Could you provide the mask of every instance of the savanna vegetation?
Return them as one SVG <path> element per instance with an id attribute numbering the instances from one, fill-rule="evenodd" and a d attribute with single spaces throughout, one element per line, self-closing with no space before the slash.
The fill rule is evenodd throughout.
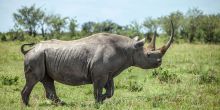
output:
<path id="1" fill-rule="evenodd" d="M 0 45 L 0 95 L 0 103 L 1 109 L 9 110 L 12 109 L 22 109 L 20 108 L 29 109 L 86 109 L 84 110 L 93 109 L 117 109 L 119 110 L 126 109 L 199 109 L 203 110 L 212 109 L 216 110 L 220 109 L 220 68 L 220 46 L 212 44 L 176 44 L 172 45 L 172 46 L 164 57 L 162 65 L 160 68 L 151 70 L 145 70 L 133 67 L 123 71 L 119 76 L 115 78 L 115 95 L 111 98 L 105 101 L 101 106 L 94 103 L 93 92 L 92 85 L 75 86 L 71 86 L 55 83 L 58 96 L 68 104 L 62 106 L 58 106 L 46 99 L 44 88 L 40 82 L 34 88 L 31 94 L 30 101 L 30 107 L 26 107 L 22 104 L 20 92 L 24 85 L 25 81 L 23 70 L 23 56 L 20 51 L 20 45 L 24 42 L 1 42 Z M 159 42 L 163 42 L 163 40 L 159 38 Z"/>
<path id="2" fill-rule="evenodd" d="M 179 11 L 175 11 L 165 16 L 157 17 L 159 18 L 146 17 L 144 21 L 142 22 L 133 21 L 129 24 L 124 26 L 118 24 L 108 19 L 104 21 L 100 22 L 89 21 L 82 24 L 78 24 L 76 17 L 74 18 L 67 17 L 63 17 L 58 14 L 54 14 L 48 13 L 44 10 L 33 5 L 29 7 L 24 6 L 19 9 L 13 13 L 12 17 L 14 18 L 14 27 L 5 33 L 0 33 L 0 37 L 2 41 L 11 41 L 18 40 L 22 41 L 27 40 L 33 37 L 37 37 L 43 40 L 52 39 L 56 38 L 57 39 L 65 39 L 63 40 L 77 39 L 88 36 L 95 33 L 104 32 L 113 33 L 123 35 L 130 37 L 140 36 L 141 37 L 147 37 L 149 40 L 151 36 L 155 30 L 159 36 L 168 36 L 171 32 L 170 24 L 170 20 L 172 20 L 174 25 L 175 31 L 175 42 L 186 42 L 193 43 L 197 42 L 210 43 L 220 43 L 220 13 L 214 14 L 205 14 L 201 9 L 195 8 L 189 9 L 185 14 Z"/>
<path id="3" fill-rule="evenodd" d="M 154 18 L 148 17 L 141 23 L 133 21 L 130 25 L 122 26 L 110 20 L 99 22 L 89 21 L 80 25 L 77 22 L 76 18 L 62 17 L 56 14 L 49 14 L 34 5 L 30 7 L 24 6 L 12 15 L 15 21 L 15 27 L 8 32 L 0 34 L 1 41 L 0 42 L 0 109 L 6 110 L 23 109 L 49 109 L 54 110 L 69 109 L 82 109 L 86 110 L 97 109 L 112 109 L 123 110 L 132 109 L 136 110 L 143 109 L 176 109 L 198 109 L 205 110 L 209 109 L 220 110 L 220 45 L 218 44 L 220 41 L 220 14 L 204 14 L 203 11 L 196 8 L 191 9 L 185 14 L 179 11 L 172 12 L 170 15 Z M 102 104 L 95 104 L 94 102 L 92 85 L 74 86 L 64 85 L 56 82 L 56 88 L 58 96 L 68 104 L 61 106 L 57 105 L 46 99 L 43 86 L 40 82 L 35 86 L 31 94 L 30 101 L 30 107 L 25 107 L 22 103 L 20 93 L 24 85 L 25 81 L 23 70 L 23 56 L 20 51 L 20 46 L 25 43 L 36 42 L 54 38 L 66 40 L 72 40 L 81 38 L 95 33 L 104 32 L 119 34 L 131 37 L 139 36 L 144 37 L 151 38 L 153 32 L 156 31 L 158 36 L 157 41 L 157 47 L 159 47 L 167 41 L 167 37 L 171 31 L 169 22 L 171 18 L 174 23 L 175 31 L 175 41 L 164 57 L 163 62 L 160 68 L 149 70 L 145 70 L 135 67 L 131 67 L 123 71 L 119 76 L 115 78 L 115 93 L 113 97 L 107 100 Z"/>

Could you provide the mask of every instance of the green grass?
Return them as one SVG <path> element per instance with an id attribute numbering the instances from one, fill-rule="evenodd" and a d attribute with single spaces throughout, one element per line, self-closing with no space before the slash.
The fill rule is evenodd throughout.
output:
<path id="1" fill-rule="evenodd" d="M 136 110 L 157 109 L 165 109 L 169 110 L 172 109 L 177 110 L 181 109 L 185 110 L 194 109 L 204 110 L 211 109 L 220 110 L 220 45 L 196 44 L 173 44 L 164 57 L 162 67 L 154 70 L 144 70 L 139 68 L 133 67 L 123 71 L 119 76 L 115 78 L 115 93 L 113 97 L 105 101 L 101 106 L 94 103 L 93 92 L 92 85 L 76 86 L 70 86 L 56 83 L 56 88 L 58 96 L 67 103 L 67 105 L 61 106 L 56 106 L 46 99 L 43 87 L 39 82 L 34 88 L 31 94 L 30 101 L 30 107 L 26 107 L 22 105 L 21 100 L 20 92 L 25 82 L 23 71 L 23 56 L 20 51 L 20 46 L 23 42 L 0 42 L 0 105 L 0 109 L 4 110 L 25 109 L 49 109 L 53 110 L 70 109 L 77 109 L 92 110 L 90 109 L 110 110 L 114 109 L 119 110 L 123 110 L 132 109 Z"/>

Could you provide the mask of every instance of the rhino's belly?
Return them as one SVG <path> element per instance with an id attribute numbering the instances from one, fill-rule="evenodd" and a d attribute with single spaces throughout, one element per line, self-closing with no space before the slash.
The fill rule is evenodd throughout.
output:
<path id="1" fill-rule="evenodd" d="M 75 60 L 75 61 L 70 62 L 70 61 L 63 63 L 62 63 L 58 65 L 54 64 L 55 65 L 51 64 L 51 65 L 46 67 L 47 72 L 46 72 L 50 77 L 59 82 L 70 85 L 80 85 L 87 84 L 91 83 L 91 78 L 87 68 L 86 65 L 84 65 L 78 61 Z"/>
<path id="2" fill-rule="evenodd" d="M 48 72 L 47 74 L 53 79 L 56 81 L 57 81 L 64 84 L 76 86 L 77 85 L 91 84 L 92 82 L 90 77 L 85 73 L 81 73 L 77 72 L 77 73 L 73 71 L 68 71 L 70 72 L 66 71 L 68 72 L 56 72 L 52 73 Z"/>
<path id="3" fill-rule="evenodd" d="M 70 85 L 81 85 L 91 83 L 91 79 L 89 74 L 87 65 L 88 63 L 86 54 L 83 54 L 83 52 L 79 51 L 76 49 L 67 49 L 69 48 L 64 49 L 60 48 L 56 49 L 51 48 L 53 49 L 48 49 L 45 51 L 46 55 L 46 72 L 50 77 L 59 82 Z"/>

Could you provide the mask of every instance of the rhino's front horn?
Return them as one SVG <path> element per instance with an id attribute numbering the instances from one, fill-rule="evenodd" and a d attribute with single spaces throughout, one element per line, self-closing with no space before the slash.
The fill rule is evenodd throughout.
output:
<path id="1" fill-rule="evenodd" d="M 160 47 L 161 53 L 165 54 L 165 53 L 168 49 L 173 41 L 174 33 L 174 29 L 172 19 L 171 22 L 171 36 L 169 40 L 166 45 L 164 45 L 161 49 Z"/>
<path id="2" fill-rule="evenodd" d="M 150 43 L 147 47 L 148 49 L 155 50 L 155 46 L 156 38 L 156 32 L 155 30 L 154 35 Z"/>

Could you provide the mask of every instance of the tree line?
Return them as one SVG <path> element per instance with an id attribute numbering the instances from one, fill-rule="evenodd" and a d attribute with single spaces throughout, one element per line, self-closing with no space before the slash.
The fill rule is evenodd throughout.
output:
<path id="1" fill-rule="evenodd" d="M 78 24 L 76 18 L 64 17 L 57 14 L 49 14 L 45 11 L 38 7 L 34 5 L 28 7 L 24 6 L 19 9 L 13 13 L 14 25 L 13 29 L 6 33 L 1 33 L 1 40 L 8 40 L 7 36 L 10 36 L 9 40 L 24 40 L 24 35 L 28 34 L 31 37 L 41 37 L 45 39 L 50 39 L 55 38 L 59 39 L 63 36 L 67 36 L 71 39 L 77 39 L 83 37 L 88 36 L 95 33 L 104 32 L 113 33 L 123 35 L 130 37 L 138 36 L 150 38 L 154 32 L 161 36 L 165 36 L 170 34 L 171 32 L 170 24 L 170 20 L 172 20 L 174 25 L 175 31 L 175 36 L 176 40 L 182 39 L 183 40 L 191 43 L 195 41 L 206 42 L 213 42 L 215 43 L 220 42 L 220 13 L 216 14 L 205 14 L 201 9 L 195 8 L 190 9 L 185 13 L 178 11 L 171 12 L 169 15 L 163 16 L 156 18 L 148 17 L 141 23 L 134 21 L 127 25 L 123 26 L 116 23 L 110 20 L 107 20 L 100 22 L 89 21 L 84 23 L 81 25 Z"/>

